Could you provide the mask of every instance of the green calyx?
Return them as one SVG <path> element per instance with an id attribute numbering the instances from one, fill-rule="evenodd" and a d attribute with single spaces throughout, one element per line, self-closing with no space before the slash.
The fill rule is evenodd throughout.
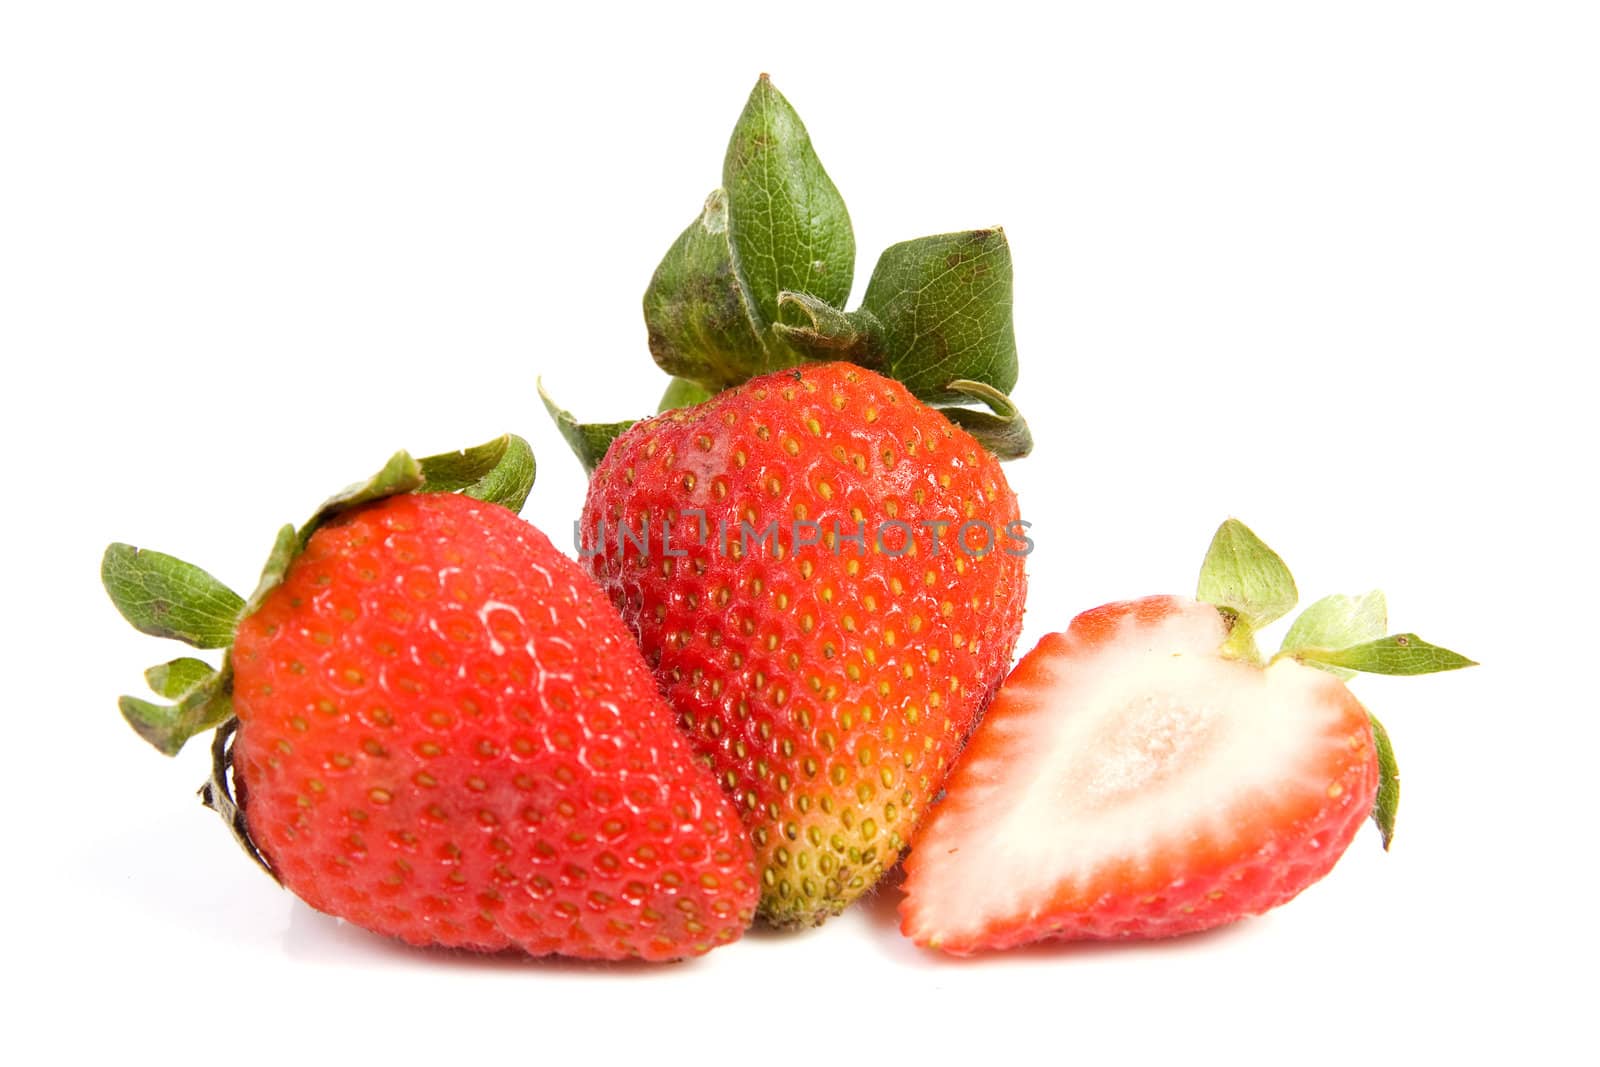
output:
<path id="1" fill-rule="evenodd" d="M 859 309 L 846 311 L 855 269 L 855 242 L 849 212 L 818 157 L 804 124 L 784 96 L 762 74 L 735 126 L 723 162 L 722 183 L 661 259 L 642 300 L 649 347 L 656 364 L 674 378 L 661 410 L 698 402 L 759 375 L 811 360 L 847 360 L 899 380 L 920 400 L 940 408 L 1002 460 L 1025 456 L 1033 445 L 1026 423 L 1009 397 L 1019 375 L 1012 321 L 1012 268 L 1009 246 L 1000 227 L 943 234 L 898 243 L 882 252 Z M 632 422 L 587 424 L 544 398 L 546 406 L 587 470 L 592 471 L 611 440 Z"/>
<path id="2" fill-rule="evenodd" d="M 533 453 L 525 440 L 508 434 L 478 447 L 419 460 L 404 452 L 396 453 L 377 474 L 330 497 L 301 527 L 285 526 L 279 532 L 255 590 L 248 600 L 196 565 L 159 552 L 115 543 L 106 548 L 101 565 L 102 584 L 115 607 L 139 632 L 183 642 L 197 649 L 224 649 L 219 666 L 191 657 L 180 657 L 148 669 L 145 679 L 154 693 L 170 704 L 124 695 L 118 705 L 132 728 L 165 755 L 175 755 L 190 738 L 231 720 L 232 670 L 228 653 L 238 625 L 277 586 L 314 531 L 337 514 L 404 492 L 455 492 L 520 511 L 536 477 Z"/>
<path id="3" fill-rule="evenodd" d="M 1474 661 L 1409 634 L 1387 635 L 1387 605 L 1383 592 L 1375 590 L 1360 596 L 1332 595 L 1312 603 L 1291 624 L 1272 662 L 1287 658 L 1347 680 L 1359 672 L 1394 675 L 1428 674 L 1474 666 Z M 1262 628 L 1290 613 L 1299 599 L 1295 583 L 1283 559 L 1237 519 L 1229 519 L 1220 526 L 1205 557 L 1198 584 L 1197 599 L 1214 605 L 1230 624 L 1230 634 L 1222 649 L 1224 656 L 1259 665 L 1264 663 L 1255 638 Z M 1386 850 L 1392 842 L 1399 797 L 1399 772 L 1389 735 L 1377 718 L 1368 713 L 1379 761 L 1380 783 L 1372 815 Z"/>

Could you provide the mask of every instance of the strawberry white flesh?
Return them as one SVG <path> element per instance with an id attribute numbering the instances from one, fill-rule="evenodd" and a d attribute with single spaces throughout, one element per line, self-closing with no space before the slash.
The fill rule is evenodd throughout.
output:
<path id="1" fill-rule="evenodd" d="M 1265 669 L 1221 657 L 1228 626 L 1214 606 L 1173 598 L 1153 598 L 1086 612 L 1066 633 L 1049 635 L 1018 665 L 995 699 L 908 857 L 903 930 L 917 942 L 959 953 L 1048 937 L 1165 936 L 1214 925 L 1279 904 L 1327 871 L 1370 809 L 1377 780 L 1368 717 L 1342 684 L 1327 674 L 1286 660 Z"/>

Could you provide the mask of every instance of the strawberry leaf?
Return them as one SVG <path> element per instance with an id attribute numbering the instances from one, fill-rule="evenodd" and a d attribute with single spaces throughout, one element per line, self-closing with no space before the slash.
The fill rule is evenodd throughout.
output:
<path id="1" fill-rule="evenodd" d="M 172 756 L 179 752 L 188 739 L 229 719 L 232 715 L 231 693 L 232 669 L 225 655 L 222 669 L 205 674 L 172 705 L 157 704 L 129 696 L 120 697 L 119 708 L 124 718 L 137 733 L 164 754 Z"/>
<path id="2" fill-rule="evenodd" d="M 774 333 L 785 341 L 790 348 L 809 359 L 848 361 L 887 374 L 883 325 L 874 314 L 864 308 L 847 312 L 809 294 L 785 291 L 779 294 L 780 307 L 793 310 L 792 323 L 779 322 L 773 326 Z"/>
<path id="3" fill-rule="evenodd" d="M 1005 394 L 981 382 L 959 380 L 950 384 L 949 389 L 989 405 L 990 412 L 960 407 L 943 407 L 938 409 L 953 422 L 965 429 L 991 453 L 1003 461 L 1027 456 L 1032 451 L 1033 441 L 1027 424 L 1016 407 Z"/>
<path id="4" fill-rule="evenodd" d="M 1243 621 L 1252 632 L 1281 617 L 1293 608 L 1298 598 L 1294 580 L 1283 560 L 1242 523 L 1230 518 L 1218 528 L 1203 563 L 1198 584 L 1197 599 L 1215 605 L 1234 618 Z"/>
<path id="5" fill-rule="evenodd" d="M 790 104 L 763 73 L 753 90 L 730 138 L 723 165 L 722 184 L 727 193 L 731 241 L 738 273 L 753 297 L 761 323 L 779 322 L 779 294 L 784 291 L 804 292 L 837 306 L 849 299 L 853 277 L 856 241 L 843 199 L 818 158 L 804 124 Z"/>
<path id="6" fill-rule="evenodd" d="M 717 189 L 707 199 L 701 214 L 676 240 L 658 266 L 644 295 L 643 308 L 651 354 L 658 366 L 678 378 L 689 380 L 713 392 L 739 383 L 752 376 L 791 364 L 795 358 L 774 347 L 756 303 L 735 267 L 725 190 Z"/>
<path id="7" fill-rule="evenodd" d="M 198 792 L 203 804 L 219 815 L 238 844 L 257 865 L 277 882 L 282 883 L 251 838 L 243 811 L 236 802 L 230 784 L 232 774 L 233 742 L 238 726 L 237 719 L 230 719 L 220 724 L 214 735 L 211 747 L 212 773 Z"/>
<path id="8" fill-rule="evenodd" d="M 1301 648 L 1339 649 L 1373 640 L 1385 634 L 1387 627 L 1386 599 L 1379 589 L 1355 598 L 1339 594 L 1322 598 L 1304 610 L 1291 626 L 1281 645 L 1281 654 L 1294 655 Z M 1356 672 L 1329 664 L 1314 664 L 1342 678 L 1353 677 Z"/>
<path id="9" fill-rule="evenodd" d="M 290 565 L 319 527 L 341 513 L 406 492 L 460 492 L 468 496 L 520 510 L 532 486 L 536 469 L 531 449 L 522 438 L 508 434 L 479 446 L 417 460 L 404 450 L 394 453 L 376 474 L 328 498 L 299 529 L 287 525 L 279 530 L 259 581 L 246 606 L 244 614 L 252 613 L 282 580 Z"/>
<path id="10" fill-rule="evenodd" d="M 582 423 L 570 412 L 556 405 L 539 380 L 537 387 L 541 400 L 560 433 L 582 465 L 586 474 L 592 474 L 615 439 L 631 427 L 637 419 L 610 423 Z"/>
<path id="11" fill-rule="evenodd" d="M 514 435 L 506 434 L 488 443 L 453 453 L 424 458 L 418 462 L 425 478 L 418 492 L 459 492 L 471 498 L 501 505 L 515 512 L 520 511 L 530 493 L 536 477 L 536 463 L 531 448 L 525 440 Z"/>
<path id="12" fill-rule="evenodd" d="M 881 355 L 887 374 L 903 382 L 913 394 L 930 403 L 962 403 L 969 399 L 951 384 L 960 380 L 981 382 L 1004 394 L 1013 390 L 1018 376 L 1017 353 L 1012 321 L 1012 262 L 1005 234 L 999 227 L 925 237 L 892 245 L 882 253 L 863 298 L 862 309 L 879 323 Z"/>
<path id="13" fill-rule="evenodd" d="M 152 636 L 175 639 L 202 649 L 221 648 L 230 645 L 244 602 L 240 596 L 201 568 L 159 552 L 116 543 L 107 547 L 102 559 L 101 580 L 112 602 L 122 616 L 139 631 Z"/>
<path id="14" fill-rule="evenodd" d="M 1399 772 L 1390 738 L 1381 723 L 1368 712 L 1378 757 L 1380 777 L 1378 789 L 1371 817 L 1380 831 L 1383 848 L 1387 851 L 1390 847 L 1393 838 L 1400 792 Z"/>
<path id="15" fill-rule="evenodd" d="M 1407 676 L 1443 672 L 1477 665 L 1474 661 L 1452 651 L 1430 644 L 1413 634 L 1399 634 L 1340 649 L 1301 648 L 1292 652 L 1294 658 L 1314 666 L 1331 666 L 1357 672 Z"/>
<path id="16" fill-rule="evenodd" d="M 395 453 L 377 474 L 328 498 L 302 527 L 287 525 L 279 530 L 257 586 L 247 601 L 200 568 L 173 557 L 119 543 L 108 546 L 102 561 L 102 581 L 117 610 L 142 633 L 181 640 L 200 648 L 229 648 L 239 620 L 254 611 L 278 584 L 316 529 L 337 514 L 396 494 L 415 491 L 455 492 L 519 509 L 534 482 L 535 466 L 531 449 L 523 439 L 507 434 L 483 445 L 418 461 L 403 451 Z M 231 720 L 232 660 L 226 653 L 217 671 L 201 660 L 184 657 L 148 669 L 145 678 L 155 692 L 176 703 L 162 705 L 128 695 L 118 701 L 123 717 L 144 738 L 165 754 L 175 755 L 190 737 Z"/>
<path id="17" fill-rule="evenodd" d="M 150 668 L 145 673 L 145 678 L 153 692 L 174 701 L 216 672 L 210 664 L 192 657 L 181 657 Z"/>
<path id="18" fill-rule="evenodd" d="M 793 324 L 779 324 L 774 331 L 807 358 L 848 360 L 900 380 L 916 396 L 932 404 L 965 404 L 973 398 L 954 383 L 976 382 L 1004 395 L 1014 387 L 1019 369 L 1012 320 L 1012 269 L 1009 248 L 1003 230 L 997 228 L 924 237 L 890 246 L 880 257 L 860 308 L 846 313 L 808 293 L 780 293 L 780 303 L 799 312 Z"/>
<path id="19" fill-rule="evenodd" d="M 267 595 L 282 582 L 283 578 L 294 559 L 304 547 L 300 532 L 292 525 L 285 525 L 279 529 L 256 587 L 247 603 L 244 614 L 249 615 L 259 608 Z"/>

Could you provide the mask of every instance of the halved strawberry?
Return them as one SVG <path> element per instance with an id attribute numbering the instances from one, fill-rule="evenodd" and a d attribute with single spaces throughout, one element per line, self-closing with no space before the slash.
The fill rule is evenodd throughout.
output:
<path id="1" fill-rule="evenodd" d="M 1394 803 L 1392 758 L 1375 740 L 1376 722 L 1327 666 L 1415 674 L 1471 663 L 1408 635 L 1372 640 L 1361 630 L 1382 613 L 1382 595 L 1319 601 L 1289 633 L 1303 643 L 1262 666 L 1251 634 L 1294 604 L 1294 586 L 1280 560 L 1236 522 L 1220 530 L 1200 585 L 1215 603 L 1165 596 L 1107 605 L 1077 616 L 1066 632 L 1049 635 L 1013 669 L 946 785 L 947 794 L 913 842 L 901 911 L 903 932 L 920 944 L 962 954 L 1049 938 L 1159 938 L 1213 927 L 1282 904 L 1327 873 L 1370 813 L 1390 832 Z"/>

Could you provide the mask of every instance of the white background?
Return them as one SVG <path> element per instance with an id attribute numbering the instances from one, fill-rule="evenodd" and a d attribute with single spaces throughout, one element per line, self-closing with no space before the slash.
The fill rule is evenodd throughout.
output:
<path id="1" fill-rule="evenodd" d="M 886 1061 L 935 1053 L 1087 1064 L 1198 1056 L 1201 1062 L 1380 1061 L 1468 1052 L 1556 1062 L 1593 1055 L 1594 929 L 1594 361 L 1600 354 L 1600 33 L 1583 3 L 1055 5 L 1052 14 L 1012 14 L 1003 3 L 829 8 L 799 4 L 551 15 L 522 4 L 8 4 L 0 18 L 0 363 L 4 368 L 7 750 L 2 764 L 6 1043 L 36 1055 L 172 1061 L 569 1062 L 616 1053 L 653 1062 Z M 1286 908 L 1223 932 L 1158 946 L 1045 948 L 961 963 L 919 952 L 896 934 L 891 894 L 801 937 L 757 933 L 698 962 L 653 970 L 465 957 L 403 949 L 307 910 L 250 867 L 194 799 L 204 745 L 166 762 L 120 724 L 114 698 L 173 650 L 129 631 L 98 591 L 97 556 L 110 539 L 165 549 L 248 588 L 277 528 L 402 446 L 428 454 L 514 430 L 533 440 L 541 466 L 528 516 L 564 543 L 582 497 L 582 476 L 537 405 L 535 374 L 574 411 L 605 420 L 644 413 L 663 385 L 647 356 L 638 299 L 657 260 L 715 184 L 732 120 L 763 69 L 800 110 L 856 221 L 858 296 L 882 246 L 915 235 L 1003 223 L 1014 247 L 1020 387 L 1038 451 L 1008 470 L 1038 542 L 1023 647 L 1104 600 L 1189 589 L 1213 526 L 1242 516 L 1293 564 L 1305 598 L 1385 587 L 1395 625 L 1475 656 L 1483 667 L 1435 678 L 1356 682 L 1395 737 L 1406 788 L 1392 854 L 1366 829 L 1333 875 Z"/>

